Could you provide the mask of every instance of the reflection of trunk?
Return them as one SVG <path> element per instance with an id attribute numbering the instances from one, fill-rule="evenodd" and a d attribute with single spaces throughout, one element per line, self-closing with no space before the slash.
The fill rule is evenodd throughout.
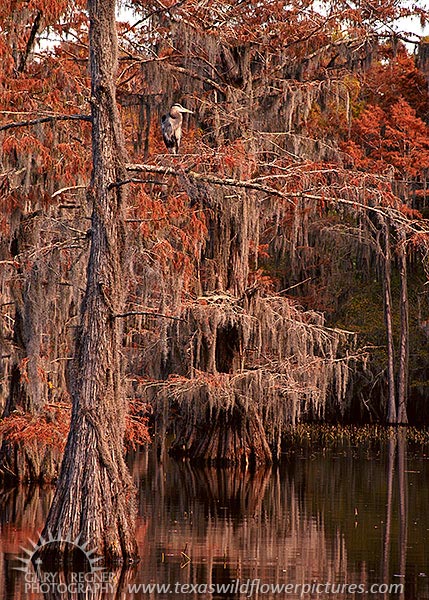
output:
<path id="1" fill-rule="evenodd" d="M 394 357 L 393 327 L 392 325 L 392 308 L 391 285 L 391 255 L 390 242 L 389 225 L 384 220 L 383 224 L 384 234 L 384 309 L 386 329 L 387 339 L 388 365 L 388 400 L 387 423 L 397 423 L 395 392 Z"/>
<path id="2" fill-rule="evenodd" d="M 71 427 L 55 497 L 42 536 L 53 535 L 55 539 L 80 537 L 80 543 L 87 543 L 110 563 L 133 559 L 138 551 L 134 534 L 135 516 L 134 488 L 124 460 L 123 443 L 125 424 L 125 401 L 123 392 L 120 347 L 122 334 L 119 319 L 114 316 L 123 312 L 124 293 L 123 278 L 125 240 L 123 216 L 124 188 L 115 185 L 116 181 L 125 179 L 125 154 L 115 94 L 115 82 L 117 63 L 117 45 L 114 0 L 90 0 L 88 4 L 90 23 L 90 49 L 93 169 L 90 194 L 93 205 L 91 250 L 89 260 L 87 286 L 82 309 L 80 330 L 77 338 L 76 357 L 71 388 L 73 404 Z M 59 541 L 43 548 L 42 556 L 46 554 L 57 561 L 69 556 L 67 545 Z"/>
<path id="3" fill-rule="evenodd" d="M 20 566 L 17 559 L 12 562 L 6 557 L 15 555 L 19 546 L 31 549 L 28 537 L 30 533 L 41 528 L 53 496 L 53 490 L 52 486 L 27 485 L 19 485 L 2 489 L 0 496 L 0 521 L 1 537 L 0 550 L 2 557 L 2 565 L 0 569 L 0 598 L 30 598 L 35 596 L 24 589 L 25 585 L 24 575 L 11 566 Z M 4 581 L 1 580 L 4 574 Z"/>
<path id="4" fill-rule="evenodd" d="M 271 467 L 244 471 L 239 467 L 224 469 L 220 469 L 213 467 L 195 468 L 187 461 L 181 464 L 181 474 L 184 488 L 189 487 L 189 496 L 197 498 L 205 504 L 213 517 L 219 516 L 223 519 L 236 517 L 241 518 L 243 514 L 251 514 L 256 518 L 260 515 L 262 508 L 262 503 L 271 474 Z M 225 515 L 225 507 L 228 507 L 228 511 Z"/>
<path id="5" fill-rule="evenodd" d="M 399 259 L 399 267 L 401 287 L 400 292 L 400 338 L 399 361 L 398 388 L 398 422 L 404 424 L 408 423 L 407 414 L 407 400 L 409 349 L 409 331 L 408 308 L 407 277 L 407 269 L 405 239 L 405 233 L 399 232 L 400 242 L 398 247 Z"/>
<path id="6" fill-rule="evenodd" d="M 393 482 L 395 469 L 396 437 L 390 437 L 388 447 L 388 466 L 387 489 L 386 514 L 386 521 L 383 552 L 383 565 L 382 578 L 385 583 L 389 583 L 389 563 L 390 559 L 391 537 L 392 512 L 393 494 Z"/>
<path id="7" fill-rule="evenodd" d="M 395 461 L 396 447 L 398 448 L 397 457 L 398 486 L 399 506 L 399 574 L 404 585 L 404 590 L 399 597 L 404 598 L 405 586 L 406 563 L 407 551 L 407 524 L 408 512 L 407 491 L 406 468 L 406 433 L 405 429 L 401 428 L 389 439 L 389 453 L 388 468 L 387 491 L 387 503 L 386 526 L 384 541 L 383 556 L 383 581 L 388 584 L 390 583 L 389 574 L 389 567 L 391 544 L 391 536 L 393 493 L 393 483 L 395 472 Z"/>
<path id="8" fill-rule="evenodd" d="M 399 553 L 400 557 L 399 566 L 399 572 L 402 578 L 402 582 L 405 584 L 407 549 L 407 525 L 408 511 L 407 488 L 406 463 L 407 459 L 406 454 L 406 430 L 402 428 L 397 432 L 398 444 L 398 472 L 399 494 Z M 404 592 L 402 592 L 400 597 L 404 598 Z"/>
<path id="9" fill-rule="evenodd" d="M 3 490 L 0 496 L 0 523 L 3 541 L 7 540 L 9 542 L 16 543 L 18 532 L 26 539 L 28 532 L 41 528 L 53 497 L 53 490 L 52 486 L 21 485 Z"/>
<path id="10" fill-rule="evenodd" d="M 2 417 L 7 417 L 15 413 L 35 415 L 41 415 L 47 396 L 47 387 L 42 378 L 41 359 L 41 340 L 46 310 L 44 282 L 45 276 L 45 266 L 37 259 L 32 263 L 29 271 L 19 268 L 18 273 L 23 284 L 15 286 L 15 314 L 13 340 L 14 354 L 12 362 L 9 393 Z M 35 441 L 15 442 L 4 439 L 0 451 L 1 477 L 24 481 L 50 481 L 57 475 L 61 454 L 49 446 Z M 39 213 L 35 212 L 26 216 L 21 216 L 21 220 L 11 244 L 11 254 L 22 265 L 25 261 L 25 257 L 29 247 L 33 250 L 39 246 Z"/>

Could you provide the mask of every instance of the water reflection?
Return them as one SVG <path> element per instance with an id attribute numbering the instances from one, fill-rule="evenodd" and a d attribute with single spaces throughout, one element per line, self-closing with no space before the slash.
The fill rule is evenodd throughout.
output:
<path id="1" fill-rule="evenodd" d="M 383 589 L 373 597 L 428 598 L 429 551 L 427 541 L 429 533 L 429 465 L 426 457 L 408 457 L 404 432 L 399 431 L 380 453 L 347 448 L 287 458 L 281 467 L 249 473 L 238 470 L 194 469 L 186 462 L 175 462 L 167 459 L 160 463 L 153 452 L 143 452 L 130 457 L 130 466 L 138 489 L 140 512 L 137 534 L 142 560 L 135 570 L 112 574 L 113 588 L 108 592 L 101 590 L 95 595 L 31 595 L 26 593 L 24 574 L 13 569 L 20 546 L 29 547 L 27 538 L 36 539 L 52 497 L 52 488 L 25 487 L 1 491 L 1 528 L 0 597 L 9 600 L 22 600 L 26 598 L 90 598 L 96 600 L 115 598 L 244 598 L 251 593 L 253 598 L 300 597 L 301 587 L 294 593 L 274 594 L 265 586 L 276 584 L 310 585 L 323 584 L 339 585 L 352 584 L 365 586 L 365 590 L 374 584 L 405 584 L 405 592 L 390 595 Z M 170 584 L 170 589 L 143 593 L 141 588 L 131 592 L 129 585 Z M 218 583 L 230 587 L 222 592 L 210 593 Z M 354 597 L 359 595 L 342 593 L 337 598 Z M 302 597 L 328 597 L 313 593 Z M 259 579 L 259 594 L 255 583 Z"/>

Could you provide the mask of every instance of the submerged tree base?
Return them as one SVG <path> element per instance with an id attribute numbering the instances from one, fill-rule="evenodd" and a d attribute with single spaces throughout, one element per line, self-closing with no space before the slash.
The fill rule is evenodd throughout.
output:
<path id="1" fill-rule="evenodd" d="M 184 456 L 193 460 L 220 466 L 231 465 L 254 466 L 272 463 L 272 455 L 261 420 L 256 412 L 237 403 L 231 410 L 219 409 L 215 414 L 209 415 L 206 424 L 201 423 L 198 428 L 192 423 L 185 423 L 172 446 L 169 452 L 175 456 Z"/>
<path id="2" fill-rule="evenodd" d="M 62 458 L 62 451 L 36 442 L 26 443 L 11 442 L 4 439 L 0 452 L 0 480 L 15 482 L 26 482 L 49 483 L 53 482 L 57 478 Z"/>
<path id="3" fill-rule="evenodd" d="M 50 483 L 58 477 L 66 438 L 68 433 L 70 419 L 69 408 L 59 405 L 37 414 L 16 410 L 1 420 L 0 427 L 0 434 L 3 438 L 0 450 L 0 479 L 12 481 Z"/>

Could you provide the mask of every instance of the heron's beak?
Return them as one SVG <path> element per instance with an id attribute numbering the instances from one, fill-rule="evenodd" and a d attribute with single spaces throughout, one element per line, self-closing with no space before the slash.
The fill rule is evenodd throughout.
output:
<path id="1" fill-rule="evenodd" d="M 183 107 L 182 112 L 187 113 L 194 114 L 194 112 L 188 109 L 184 108 Z"/>

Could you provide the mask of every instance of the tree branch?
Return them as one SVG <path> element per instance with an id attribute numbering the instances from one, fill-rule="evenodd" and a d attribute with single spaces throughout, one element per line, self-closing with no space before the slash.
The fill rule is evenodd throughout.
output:
<path id="1" fill-rule="evenodd" d="M 127 171 L 148 172 L 169 175 L 176 177 L 185 175 L 192 180 L 210 183 L 215 185 L 235 187 L 255 190 L 281 197 L 293 205 L 295 205 L 294 199 L 302 198 L 306 198 L 311 200 L 329 202 L 335 204 L 346 205 L 382 215 L 401 224 L 412 232 L 429 233 L 429 220 L 423 219 L 411 220 L 399 210 L 390 206 L 372 206 L 356 200 L 352 200 L 345 198 L 327 195 L 322 192 L 320 194 L 316 194 L 305 191 L 293 192 L 278 189 L 258 183 L 253 180 L 241 180 L 229 178 L 223 178 L 208 174 L 199 173 L 186 168 L 178 170 L 172 167 L 167 167 L 143 164 L 128 164 L 126 167 Z M 117 182 L 116 185 L 123 183 Z"/>
<path id="2" fill-rule="evenodd" d="M 84 185 L 79 185 L 75 186 L 70 186 L 59 189 L 52 194 L 51 198 L 53 198 L 64 193 L 68 191 L 79 189 L 84 189 L 88 186 Z"/>
<path id="3" fill-rule="evenodd" d="M 190 77 L 206 84 L 217 90 L 220 93 L 225 94 L 225 89 L 215 81 L 209 77 L 205 77 L 202 75 L 189 69 L 169 63 L 168 64 L 167 68 Z M 123 60 L 133 60 L 133 63 L 123 70 L 118 79 L 121 85 L 123 85 L 135 75 L 133 75 L 128 79 L 124 81 L 120 81 L 124 74 L 130 68 L 136 64 L 143 64 L 153 62 L 158 62 L 166 60 L 171 57 L 163 57 L 161 58 L 157 57 L 146 59 L 141 59 L 129 53 L 129 57 L 124 57 Z M 126 93 L 127 89 L 123 92 Z"/>
<path id="4" fill-rule="evenodd" d="M 127 164 L 127 171 L 146 172 L 177 176 L 185 174 L 190 179 L 210 183 L 217 185 L 234 187 L 257 190 L 263 192 L 281 197 L 287 200 L 293 204 L 293 200 L 290 200 L 291 195 L 275 188 L 248 180 L 249 181 L 229 178 L 227 177 L 223 178 L 212 175 L 208 175 L 196 172 L 186 168 L 181 171 L 176 170 L 172 167 L 166 167 L 153 165 L 139 164 Z M 116 182 L 117 185 L 122 182 Z"/>
<path id="5" fill-rule="evenodd" d="M 20 127 L 30 126 L 42 123 L 61 121 L 74 120 L 78 120 L 91 122 L 92 120 L 91 115 L 81 115 L 75 114 L 73 115 L 59 115 L 46 117 L 30 120 L 10 123 L 0 126 L 0 131 L 4 131 L 10 129 Z"/>
<path id="6" fill-rule="evenodd" d="M 29 38 L 27 42 L 25 51 L 22 56 L 18 68 L 18 72 L 21 73 L 24 71 L 27 61 L 34 44 L 36 36 L 39 30 L 42 15 L 42 11 L 40 9 L 36 15 L 35 19 L 33 23 Z"/>

